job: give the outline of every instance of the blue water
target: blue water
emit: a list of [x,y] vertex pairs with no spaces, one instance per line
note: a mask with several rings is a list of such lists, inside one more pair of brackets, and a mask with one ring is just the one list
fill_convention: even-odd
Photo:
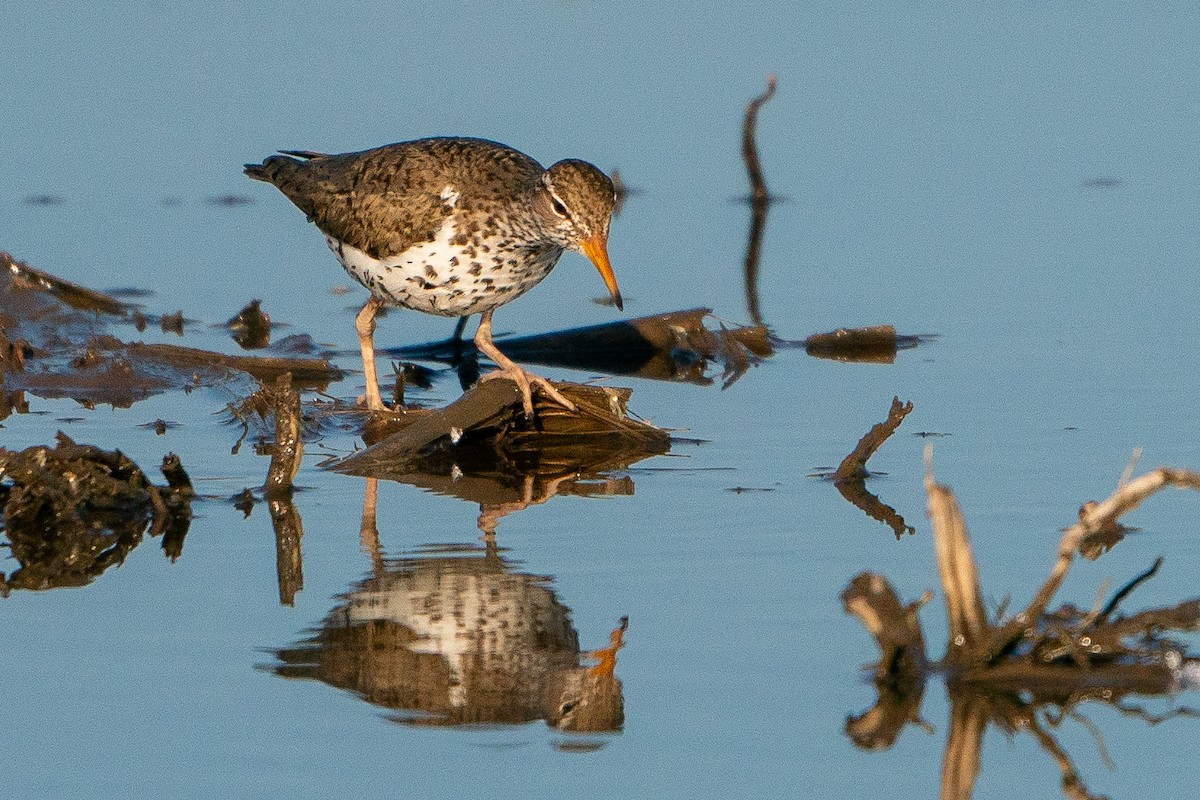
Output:
[[[358,541],[363,481],[318,470],[321,447],[310,447],[296,504],[304,525],[304,587],[291,608],[278,605],[271,520],[261,505],[246,519],[223,499],[199,503],[182,559],[171,565],[150,541],[86,589],[15,593],[1,602],[5,783],[17,797],[317,797],[401,792],[424,797],[709,797],[790,795],[928,797],[936,793],[948,706],[933,683],[921,711],[934,733],[910,728],[889,752],[858,752],[841,730],[873,700],[858,668],[874,657],[872,640],[841,611],[838,593],[862,569],[885,572],[908,601],[937,584],[921,492],[923,431],[934,431],[938,478],[954,486],[968,518],[990,603],[1029,598],[1080,503],[1108,495],[1136,446],[1147,465],[1200,466],[1194,266],[1200,199],[1194,174],[1200,15],[1190,4],[1129,9],[1079,4],[754,4],[702,12],[689,3],[528,3],[188,5],[6,4],[0,14],[8,54],[0,68],[0,250],[85,286],[153,288],[146,307],[219,324],[257,296],[274,319],[352,353],[354,312],[364,293],[331,294],[347,281],[314,229],[277,192],[243,178],[240,166],[282,147],[343,151],[440,133],[504,140],[545,162],[576,156],[619,171],[637,191],[614,224],[609,250],[632,317],[701,305],[736,323],[748,320],[741,271],[749,211],[738,147],[743,106],[777,72],[780,90],[758,121],[762,158],[771,190],[790,199],[772,207],[760,268],[764,320],[786,339],[844,326],[892,323],[903,333],[939,336],[888,365],[846,365],[783,350],[728,390],[629,379],[635,412],[706,442],[630,468],[635,494],[601,499],[558,497],[502,519],[498,540],[525,573],[549,576],[586,649],[601,646],[619,616],[631,617],[617,672],[624,684],[626,725],[594,752],[566,752],[545,724],[463,730],[402,726],[351,694],[314,681],[285,681],[270,673],[271,651],[300,641],[372,567]],[[202,492],[225,497],[261,482],[267,464],[218,421],[230,392],[216,388],[152,399],[123,411],[31,398],[32,415],[6,418],[0,445],[46,443],[57,428],[152,465],[169,449],[179,453]],[[1057,732],[1092,792],[1120,797],[1193,794],[1191,719],[1153,726],[1097,710],[1116,769],[1106,770],[1086,729],[1069,723]],[[1098,564],[1079,564],[1062,596],[1089,607],[1102,580],[1122,583],[1165,554],[1164,571],[1132,598],[1135,608],[1190,598],[1200,560],[1193,532],[1199,498],[1177,493],[1157,497],[1130,519],[1142,531]],[[870,464],[886,474],[869,486],[919,530],[901,541],[807,474],[838,462],[898,394],[916,409]],[[591,266],[570,254],[540,287],[497,313],[496,330],[529,333],[617,319]],[[384,483],[377,521],[384,553],[402,557],[433,543],[476,541],[476,505]],[[1060,797],[1058,770],[1027,736],[1007,741],[990,731],[975,797]],[[446,337],[446,321],[401,311],[382,319],[376,341],[391,346]],[[923,614],[932,652],[941,652],[941,608],[933,602]],[[195,325],[187,343],[232,349],[224,334]],[[136,426],[160,417],[184,423],[161,438]],[[426,398],[445,402],[458,394],[447,377]],[[324,450],[347,453],[355,441],[329,435]],[[352,398],[362,381],[354,375],[333,392]],[[217,206],[221,195],[245,196],[250,204]]]

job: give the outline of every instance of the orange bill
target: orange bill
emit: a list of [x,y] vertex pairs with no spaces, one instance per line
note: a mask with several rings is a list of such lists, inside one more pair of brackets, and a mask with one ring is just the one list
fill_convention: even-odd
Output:
[[595,266],[601,275],[614,303],[619,310],[623,310],[623,301],[607,254],[605,238],[598,234],[581,241],[581,247],[583,252]]

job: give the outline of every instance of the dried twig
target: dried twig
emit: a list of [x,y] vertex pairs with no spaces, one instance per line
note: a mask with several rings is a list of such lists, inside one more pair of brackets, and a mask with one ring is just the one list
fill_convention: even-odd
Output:
[[988,649],[993,659],[1009,649],[1024,636],[1027,629],[1040,618],[1062,582],[1082,541],[1088,536],[1116,524],[1121,515],[1135,508],[1148,497],[1168,486],[1172,486],[1200,491],[1200,473],[1167,467],[1161,467],[1119,486],[1105,501],[1085,507],[1080,513],[1079,521],[1066,531],[1060,541],[1056,562],[1049,576],[1025,610],[997,630]]
[[767,203],[770,198],[763,175],[757,151],[755,136],[758,111],[776,94],[777,76],[772,73],[768,78],[767,88],[765,92],[752,100],[747,107],[743,123],[742,154],[746,165],[751,188],[751,203]]
[[751,189],[750,200],[752,215],[744,267],[744,273],[749,317],[754,325],[763,325],[758,294],[758,272],[762,240],[766,224],[768,207],[771,200],[763,175],[756,145],[756,125],[758,112],[774,95],[776,88],[776,77],[773,73],[768,79],[767,90],[748,104],[743,122],[742,153],[746,166]]
[[277,379],[274,389],[274,399],[275,433],[271,459],[264,490],[268,498],[290,495],[294,477],[299,468],[303,451],[300,399],[292,385],[290,373],[285,373]]
[[913,409],[912,402],[901,402],[897,397],[893,397],[886,421],[875,425],[859,440],[855,447],[842,461],[832,477],[835,482],[850,480],[862,480],[868,476],[866,464],[869,459],[878,449],[895,431],[904,419]]
[[973,660],[978,646],[990,632],[980,592],[977,569],[963,517],[953,493],[949,487],[935,483],[932,468],[932,446],[927,446],[925,451],[926,465],[925,485],[934,540],[937,564],[947,607],[949,638],[945,661],[955,663]]

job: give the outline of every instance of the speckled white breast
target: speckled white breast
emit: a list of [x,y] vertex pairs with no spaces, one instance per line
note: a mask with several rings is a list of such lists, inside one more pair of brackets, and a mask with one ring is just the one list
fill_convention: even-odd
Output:
[[396,255],[376,259],[359,249],[326,235],[327,243],[349,275],[386,303],[437,315],[455,317],[479,313],[507,303],[530,289],[548,275],[561,255],[561,249],[550,246],[532,246],[507,239],[484,240],[477,234],[460,237],[455,216],[450,216],[432,241],[420,243]]

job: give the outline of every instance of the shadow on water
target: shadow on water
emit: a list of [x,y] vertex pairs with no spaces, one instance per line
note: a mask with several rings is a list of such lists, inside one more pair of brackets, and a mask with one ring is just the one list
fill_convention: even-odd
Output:
[[368,702],[393,711],[392,721],[415,726],[459,726],[485,724],[521,724],[540,719],[558,730],[583,733],[620,732],[624,719],[623,693],[613,669],[627,623],[623,618],[605,647],[589,653],[581,651],[570,613],[553,588],[552,578],[525,573],[486,535],[484,545],[431,546],[411,556],[389,559],[381,550],[375,515],[377,479],[367,479],[360,533],[361,547],[370,558],[371,568],[307,638],[291,646],[272,651],[279,663],[261,667],[284,678],[315,680],[353,692]]

